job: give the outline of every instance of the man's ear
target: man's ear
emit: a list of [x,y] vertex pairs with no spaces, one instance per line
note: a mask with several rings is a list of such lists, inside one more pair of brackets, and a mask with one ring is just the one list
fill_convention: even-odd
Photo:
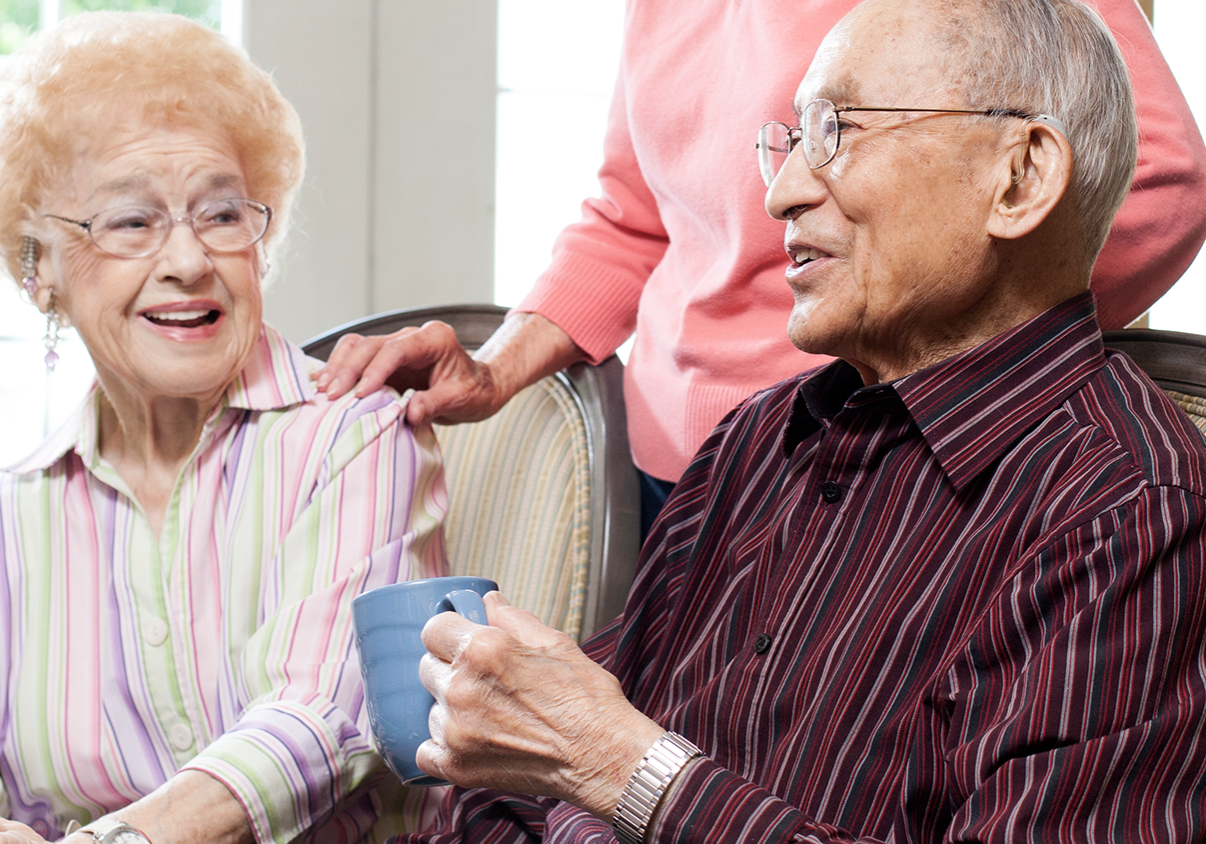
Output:
[[1059,131],[1043,122],[1029,120],[1025,125],[1024,136],[1012,150],[1009,178],[999,183],[988,223],[988,234],[1001,239],[1018,239],[1030,233],[1046,220],[1067,192],[1072,175],[1073,153],[1067,138]]

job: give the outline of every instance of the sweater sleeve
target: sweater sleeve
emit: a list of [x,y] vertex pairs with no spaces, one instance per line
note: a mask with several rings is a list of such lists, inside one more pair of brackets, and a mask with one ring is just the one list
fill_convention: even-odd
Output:
[[1111,233],[1093,271],[1093,288],[1097,296],[1099,321],[1104,329],[1124,327],[1151,307],[1189,267],[1206,237],[1206,152],[1201,135],[1169,67],[1161,55],[1148,22],[1134,0],[1092,0],[1112,30],[1126,60],[1135,92],[1140,136],[1138,164],[1131,191],[1116,218]]
[[601,196],[584,201],[581,221],[566,228],[555,242],[551,263],[515,310],[541,313],[567,333],[595,365],[605,359],[634,331],[638,305],[645,283],[669,245],[655,197],[645,181],[629,130],[623,66],[621,67],[610,109],[604,144],[604,162],[599,172]]
[[242,711],[229,728],[184,767],[208,773],[226,785],[243,806],[258,842],[288,842],[328,819],[381,765],[371,745],[351,621],[351,600],[363,591],[403,580],[446,573],[440,521],[446,504],[434,436],[430,429],[414,430],[404,424],[401,403],[378,393],[374,412],[351,413],[328,451],[318,483],[263,574],[269,586],[259,610],[265,616],[242,648],[240,669]]

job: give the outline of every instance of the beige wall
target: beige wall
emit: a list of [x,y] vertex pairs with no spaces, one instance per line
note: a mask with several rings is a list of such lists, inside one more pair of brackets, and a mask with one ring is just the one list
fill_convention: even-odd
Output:
[[299,111],[306,133],[308,168],[283,266],[266,297],[266,318],[297,342],[338,324],[381,310],[436,304],[493,300],[493,265],[497,19],[496,0],[245,0],[245,42],[253,60],[272,71],[281,89]]

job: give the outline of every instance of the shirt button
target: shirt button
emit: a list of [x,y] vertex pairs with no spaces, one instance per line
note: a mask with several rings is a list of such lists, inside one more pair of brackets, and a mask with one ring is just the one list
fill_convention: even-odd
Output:
[[160,619],[154,619],[147,624],[145,631],[145,638],[148,643],[153,646],[157,646],[161,645],[166,641],[169,632],[169,628],[166,622]]
[[823,500],[827,503],[832,504],[840,501],[843,493],[841,486],[834,482],[825,482],[821,488],[821,495]]
[[168,737],[170,742],[177,750],[182,751],[189,749],[194,744],[194,739],[193,732],[189,726],[183,723],[179,723],[172,726],[168,732]]
[[760,655],[766,653],[771,647],[773,640],[771,636],[765,633],[763,633],[756,638],[754,646],[755,652]]

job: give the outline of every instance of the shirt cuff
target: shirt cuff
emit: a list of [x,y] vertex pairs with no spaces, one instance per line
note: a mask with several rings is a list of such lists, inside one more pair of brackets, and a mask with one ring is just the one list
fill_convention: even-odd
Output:
[[307,705],[294,701],[274,701],[251,708],[232,729],[224,733],[183,768],[205,772],[223,783],[243,806],[257,842],[289,842],[325,818],[379,766],[379,758],[353,722],[336,705],[318,698]]
[[706,829],[712,831],[710,840],[730,842],[802,841],[811,842],[829,842],[838,830],[807,821],[799,810],[760,787],[727,770],[710,758],[704,756],[693,759],[674,781],[653,819],[646,840],[652,843],[691,840],[691,830]]

